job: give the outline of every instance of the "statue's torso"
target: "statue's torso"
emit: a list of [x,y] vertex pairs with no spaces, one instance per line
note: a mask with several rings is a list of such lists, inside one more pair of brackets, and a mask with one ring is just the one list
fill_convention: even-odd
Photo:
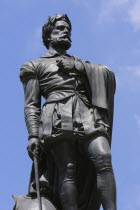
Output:
[[[65,72],[58,68],[56,60],[63,59],[68,59],[65,57],[60,56],[56,58],[43,58],[37,66],[36,69],[40,86],[41,92],[43,96],[46,100],[45,104],[43,107],[41,115],[40,134],[40,139],[46,138],[47,137],[51,138],[62,137],[68,134],[71,139],[71,135],[75,136],[84,137],[86,133],[89,135],[95,131],[94,126],[93,112],[86,88],[82,78],[82,73],[77,71]],[[74,58],[69,58],[70,59]]]

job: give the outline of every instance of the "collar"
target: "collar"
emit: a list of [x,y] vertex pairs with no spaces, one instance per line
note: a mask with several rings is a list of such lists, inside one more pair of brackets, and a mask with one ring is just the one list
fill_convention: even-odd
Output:
[[[40,57],[43,58],[50,58],[54,57],[61,56],[61,55],[54,50],[53,51],[49,51],[47,52],[42,56]],[[62,56],[64,56],[72,57],[70,55],[66,53],[66,54]]]

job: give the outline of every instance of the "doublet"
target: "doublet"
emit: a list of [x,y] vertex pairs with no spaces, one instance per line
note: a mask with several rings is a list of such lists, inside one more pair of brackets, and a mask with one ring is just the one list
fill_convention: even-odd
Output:
[[[39,59],[34,61],[25,63],[21,68],[20,77],[24,87],[25,101],[25,106],[24,110],[25,116],[25,120],[29,135],[29,138],[34,137],[38,137],[42,143],[54,141],[63,137],[69,138],[73,138],[77,137],[83,139],[87,138],[88,136],[101,135],[105,136],[109,139],[108,129],[110,128],[107,114],[106,110],[96,106],[92,102],[92,98],[88,89],[85,83],[89,83],[88,78],[86,72],[86,65],[90,65],[89,64],[73,56],[67,55],[61,56],[58,54],[51,54],[47,53]],[[64,59],[68,59],[70,63],[74,63],[74,68],[70,71],[66,71],[62,70],[57,66],[57,62]],[[41,109],[41,97],[45,98],[45,102]]]

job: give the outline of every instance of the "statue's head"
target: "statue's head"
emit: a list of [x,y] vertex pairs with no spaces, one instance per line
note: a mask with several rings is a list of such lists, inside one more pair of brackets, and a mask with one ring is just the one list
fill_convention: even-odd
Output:
[[71,32],[72,28],[71,23],[67,15],[65,14],[66,15],[61,14],[57,14],[57,15],[50,17],[49,17],[47,21],[42,28],[42,37],[44,45],[48,48],[49,48],[50,44],[53,46],[63,48],[66,50],[70,48],[71,46]]

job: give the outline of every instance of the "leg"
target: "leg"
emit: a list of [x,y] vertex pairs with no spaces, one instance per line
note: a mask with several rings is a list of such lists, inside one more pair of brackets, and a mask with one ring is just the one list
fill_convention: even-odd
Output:
[[77,210],[77,191],[75,183],[76,167],[76,158],[75,153],[76,155],[75,149],[76,151],[75,145],[67,141],[62,141],[64,142],[59,143],[52,149],[52,153],[54,158],[54,160],[59,170],[59,191],[60,199],[62,206],[63,210]]
[[110,147],[108,142],[106,138],[102,136],[101,136],[99,137],[98,137],[89,141],[86,141],[84,146],[87,154],[90,160],[94,165],[96,169],[97,177],[97,188],[104,210],[116,210],[116,187],[115,180],[112,167],[111,158]]

